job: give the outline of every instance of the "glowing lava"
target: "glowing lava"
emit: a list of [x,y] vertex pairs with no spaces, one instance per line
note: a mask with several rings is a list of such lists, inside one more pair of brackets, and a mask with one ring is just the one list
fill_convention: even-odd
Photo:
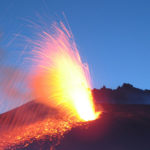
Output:
[[100,112],[96,112],[94,106],[91,91],[90,75],[89,70],[87,64],[82,63],[79,53],[71,32],[67,30],[63,23],[61,21],[60,24],[53,24],[53,33],[51,34],[45,31],[40,35],[41,39],[34,44],[36,45],[33,51],[33,59],[35,63],[32,69],[34,73],[31,84],[33,89],[33,92],[36,97],[39,97],[39,101],[59,110],[59,111],[64,112],[64,116],[71,118],[71,117],[76,118],[80,121],[86,121],[93,120],[97,118]]
[[[31,43],[35,45],[34,50],[32,50],[31,62],[33,63],[29,74],[25,75],[26,79],[22,78],[18,82],[23,81],[28,84],[29,88],[28,90],[31,95],[32,99],[34,99],[33,103],[28,104],[18,108],[5,114],[0,116],[0,132],[1,130],[0,139],[0,149],[12,149],[13,146],[16,147],[15,145],[26,147],[35,140],[44,139],[46,135],[48,135],[52,143],[54,138],[61,138],[64,133],[72,129],[73,127],[81,125],[85,121],[93,120],[97,118],[100,112],[96,112],[93,101],[91,90],[91,86],[89,69],[87,64],[83,63],[81,59],[71,32],[67,30],[63,23],[61,21],[60,24],[55,23],[53,26],[53,33],[43,31],[40,35],[40,39]],[[14,79],[12,78],[12,85],[17,83],[18,79],[18,74],[16,74]],[[13,97],[14,93],[8,92],[9,95]],[[45,105],[49,107],[43,107],[41,103]],[[39,104],[37,106],[37,100]]]

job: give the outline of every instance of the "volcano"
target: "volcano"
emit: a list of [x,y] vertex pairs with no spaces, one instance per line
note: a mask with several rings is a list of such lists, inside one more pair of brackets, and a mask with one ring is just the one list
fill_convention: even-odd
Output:
[[[49,135],[46,135],[44,139],[33,139],[31,143],[29,143],[30,138],[26,140],[23,144],[21,143],[7,147],[6,149],[29,150],[47,150],[51,149],[60,150],[100,150],[98,149],[107,150],[142,150],[140,149],[146,150],[150,150],[150,145],[149,141],[150,137],[150,105],[130,104],[96,104],[104,112],[100,116],[100,118],[96,120],[87,122],[87,123],[73,128],[69,131],[64,134],[64,137],[59,140],[59,144],[49,140]],[[0,115],[0,133],[4,133],[8,134],[13,128],[17,128],[36,123],[36,122],[44,120],[46,118],[52,117],[57,115],[57,111],[53,110],[46,106],[36,101],[32,101],[15,109]]]

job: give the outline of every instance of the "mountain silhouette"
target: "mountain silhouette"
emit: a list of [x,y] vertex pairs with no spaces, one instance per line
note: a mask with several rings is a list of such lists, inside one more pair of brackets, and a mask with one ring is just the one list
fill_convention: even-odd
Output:
[[117,89],[113,89],[107,88],[104,86],[100,89],[93,89],[92,91],[94,99],[96,102],[97,103],[104,103],[121,104],[150,104],[150,90],[144,90],[133,87],[131,84],[124,83],[120,88],[120,85]]

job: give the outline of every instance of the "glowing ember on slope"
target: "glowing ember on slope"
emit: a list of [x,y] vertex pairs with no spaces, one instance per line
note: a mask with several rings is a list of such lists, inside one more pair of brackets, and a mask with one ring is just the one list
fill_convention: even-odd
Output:
[[40,101],[44,103],[61,111],[70,118],[71,117],[77,118],[81,121],[86,121],[93,120],[97,118],[100,112],[95,112],[91,90],[89,69],[87,64],[83,64],[78,51],[74,40],[71,33],[67,30],[61,21],[59,25],[55,23],[53,27],[54,34],[49,34],[44,31],[41,35],[41,39],[36,42],[36,46],[33,52],[34,56],[33,60],[36,62],[33,68],[34,73],[32,81],[32,85],[35,96],[38,96]]
[[[12,132],[5,132],[1,134],[0,139],[0,149],[21,149],[28,146],[30,144],[37,140],[45,139],[44,135],[45,136],[48,136],[49,141],[52,143],[51,146],[56,145],[61,141],[58,140],[62,138],[64,133],[70,130],[72,129],[70,128],[77,126],[77,124],[72,120],[68,120],[56,119],[48,118],[41,121],[37,121],[37,122],[30,125],[22,126],[23,127],[18,127],[12,130],[10,131]],[[80,125],[79,123],[78,126]]]

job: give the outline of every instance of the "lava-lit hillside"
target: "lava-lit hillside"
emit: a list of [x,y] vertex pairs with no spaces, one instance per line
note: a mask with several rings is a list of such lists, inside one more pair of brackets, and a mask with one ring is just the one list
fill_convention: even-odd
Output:
[[52,117],[57,115],[57,111],[51,108],[50,108],[43,104],[39,103],[36,101],[32,101],[19,107],[8,112],[1,114],[0,119],[0,132],[4,132],[6,128],[7,132],[9,130],[13,130],[11,129],[19,127],[21,126],[28,125],[41,120],[41,121],[45,119],[47,116]]
[[[149,150],[150,148],[149,140],[150,136],[150,128],[149,130],[150,122],[150,105],[137,105],[107,104],[98,105],[103,112],[98,120],[92,121],[74,128],[69,131],[65,133],[64,138],[54,141],[50,141],[49,134],[43,139],[32,139],[31,143],[29,138],[22,144],[18,144],[14,145],[9,149],[16,149],[20,150],[23,149],[38,150],[42,149],[43,150],[47,150],[55,147],[56,150],[100,150],[98,149],[107,150],[109,149],[114,150],[132,150],[134,149],[139,150],[143,149],[145,150]],[[39,108],[41,104],[38,104],[34,102],[31,102],[27,104],[16,109],[1,115],[0,117],[0,121],[5,127],[4,123],[11,125],[11,122],[7,123],[7,121],[3,122],[4,118],[13,118],[12,115],[13,115],[20,120],[18,126],[21,126],[21,118],[16,117],[20,114],[20,111],[24,110],[24,114],[27,110],[33,113],[29,113],[34,116],[34,119],[30,119],[27,115],[26,119],[32,124],[41,120],[45,120],[41,118],[48,117],[49,111],[45,106],[42,106],[45,111],[44,113],[39,111],[38,114],[34,114],[35,111],[31,111]]]

